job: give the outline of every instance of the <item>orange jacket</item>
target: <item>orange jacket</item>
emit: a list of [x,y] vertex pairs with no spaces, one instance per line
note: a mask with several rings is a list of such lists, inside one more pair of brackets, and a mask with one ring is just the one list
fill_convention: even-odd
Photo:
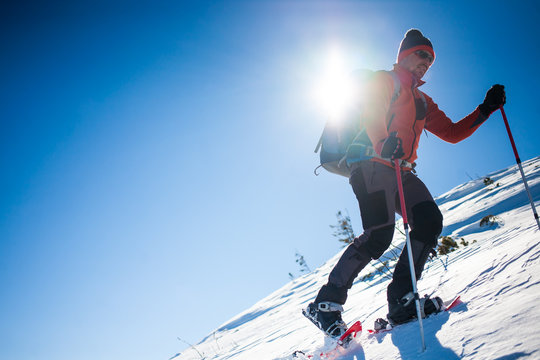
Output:
[[[452,143],[456,143],[470,136],[488,118],[481,114],[478,108],[455,124],[438,107],[429,96],[422,92],[425,102],[420,95],[418,87],[425,83],[421,79],[418,83],[409,71],[395,64],[393,71],[397,74],[401,84],[400,93],[397,99],[391,104],[391,98],[394,93],[394,80],[390,74],[383,72],[377,72],[367,96],[363,119],[366,130],[376,152],[380,155],[384,141],[391,132],[397,132],[397,136],[402,139],[403,150],[405,154],[402,159],[412,163],[417,159],[417,149],[422,131],[426,129],[443,140]],[[374,157],[373,161],[379,161],[389,165],[389,162]]]

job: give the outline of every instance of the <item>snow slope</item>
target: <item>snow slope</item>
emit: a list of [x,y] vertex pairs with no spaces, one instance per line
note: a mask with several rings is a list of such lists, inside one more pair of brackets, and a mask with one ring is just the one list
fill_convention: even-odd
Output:
[[[441,256],[428,263],[418,287],[420,295],[435,293],[447,301],[459,293],[464,303],[452,311],[439,314],[424,320],[427,351],[421,352],[418,323],[408,323],[384,334],[368,335],[366,330],[340,358],[347,359],[540,359],[540,234],[532,213],[517,166],[512,167],[486,175],[495,182],[487,187],[481,178],[461,185],[440,196],[437,201],[444,215],[444,234],[470,243],[445,256]],[[324,265],[311,273],[294,280],[221,326],[198,344],[171,358],[176,360],[201,359],[293,359],[291,354],[298,349],[310,354],[320,353],[333,345],[300,312],[313,299],[342,253],[338,253]],[[343,317],[349,323],[361,319],[365,329],[372,327],[373,320],[386,314],[386,287],[390,279],[382,275],[375,275],[366,280],[361,279],[375,269],[369,266],[360,273],[350,293]],[[522,163],[536,207],[540,209],[540,156]],[[480,226],[481,219],[492,214],[497,222],[488,226]],[[396,232],[394,244],[404,243],[403,235]]]

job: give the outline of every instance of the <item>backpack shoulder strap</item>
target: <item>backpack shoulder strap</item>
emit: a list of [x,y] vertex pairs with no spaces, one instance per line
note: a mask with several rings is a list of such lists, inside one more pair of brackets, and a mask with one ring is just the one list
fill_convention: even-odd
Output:
[[393,92],[390,104],[394,103],[396,101],[400,94],[401,88],[401,82],[397,74],[393,71],[384,70],[380,70],[376,72],[378,72],[387,74],[392,78],[394,87],[394,92]]
[[397,74],[393,71],[385,71],[392,77],[394,84],[394,91],[391,100],[391,104],[395,102],[399,96],[400,95],[401,87],[401,83],[399,78]]

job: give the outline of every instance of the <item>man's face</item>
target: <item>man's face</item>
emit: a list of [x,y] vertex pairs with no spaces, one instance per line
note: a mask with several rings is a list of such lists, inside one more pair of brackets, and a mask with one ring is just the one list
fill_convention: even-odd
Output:
[[419,81],[425,74],[433,62],[433,58],[431,54],[422,50],[419,50],[409,55],[400,61],[400,65],[411,72]]

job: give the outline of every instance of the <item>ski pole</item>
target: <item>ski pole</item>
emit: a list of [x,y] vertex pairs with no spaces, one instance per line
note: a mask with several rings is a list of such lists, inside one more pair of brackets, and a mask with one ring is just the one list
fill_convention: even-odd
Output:
[[539,229],[540,229],[540,222],[538,214],[532,198],[530,190],[528,186],[521,162],[517,150],[509,125],[503,106],[501,106],[500,109],[505,125],[513,150],[516,160],[516,162],[519,168],[525,188],[530,202],[535,219]]
[[394,165],[396,172],[396,176],[400,201],[402,217],[403,221],[406,239],[406,244],[408,255],[412,285],[416,306],[417,313],[417,317],[419,322],[420,333],[422,346],[422,351],[426,350],[423,325],[422,318],[422,314],[420,304],[420,300],[417,289],[415,269],[411,243],[409,233],[409,227],[407,217],[401,172],[401,170],[398,159],[394,159]]

